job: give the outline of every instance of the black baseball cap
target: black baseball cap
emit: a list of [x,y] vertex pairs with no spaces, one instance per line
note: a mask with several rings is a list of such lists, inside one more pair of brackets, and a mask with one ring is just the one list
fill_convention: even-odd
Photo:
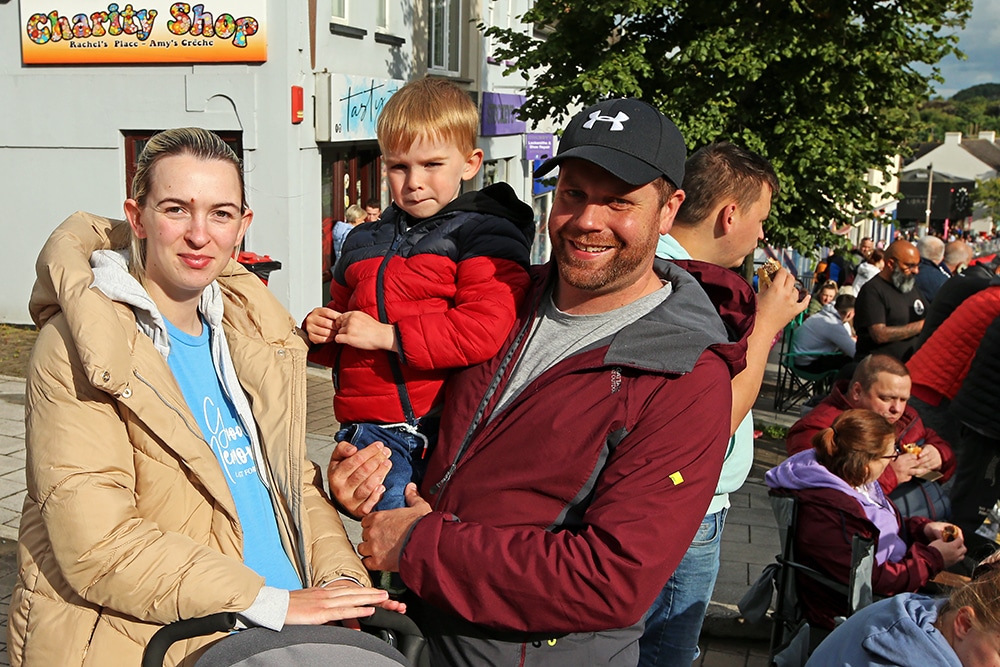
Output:
[[684,140],[677,126],[658,110],[647,103],[636,99],[624,98],[602,101],[585,109],[572,118],[560,140],[557,154],[540,165],[534,173],[535,178],[543,176],[568,158],[578,158],[594,163],[631,185],[646,185],[662,175],[679,188],[683,182],[686,151]]

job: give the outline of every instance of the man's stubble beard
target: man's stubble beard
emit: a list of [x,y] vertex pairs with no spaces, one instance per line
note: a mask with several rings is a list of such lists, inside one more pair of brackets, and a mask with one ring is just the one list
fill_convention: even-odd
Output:
[[[627,276],[634,273],[654,255],[659,235],[654,229],[652,234],[647,238],[625,245],[616,239],[617,245],[615,255],[610,261],[600,268],[591,268],[582,263],[578,263],[568,256],[562,243],[554,245],[553,252],[560,275],[567,284],[577,289],[592,291],[602,291],[609,285],[613,286]],[[574,239],[579,242],[585,236]]]

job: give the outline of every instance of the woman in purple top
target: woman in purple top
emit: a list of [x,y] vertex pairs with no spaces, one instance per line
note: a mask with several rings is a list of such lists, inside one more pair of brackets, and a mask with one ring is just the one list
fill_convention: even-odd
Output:
[[[869,410],[846,410],[834,422],[832,427],[817,433],[813,440],[813,449],[796,454],[766,473],[765,480],[774,494],[794,495],[798,505],[795,548],[797,560],[846,584],[850,575],[852,537],[856,534],[875,540],[875,563],[872,576],[873,590],[878,596],[917,590],[943,569],[960,561],[965,552],[961,531],[947,543],[941,535],[949,524],[914,516],[901,525],[899,514],[876,481],[887,465],[898,456],[893,427],[881,416]],[[832,629],[834,617],[848,613],[845,597],[805,576],[798,578],[799,591],[807,620],[815,626]]]

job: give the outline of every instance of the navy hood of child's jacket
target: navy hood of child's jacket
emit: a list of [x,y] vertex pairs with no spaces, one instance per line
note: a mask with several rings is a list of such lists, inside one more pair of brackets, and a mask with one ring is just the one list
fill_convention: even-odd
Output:
[[476,191],[468,192],[459,196],[441,209],[434,217],[460,211],[493,215],[504,218],[514,223],[524,235],[529,244],[533,241],[535,232],[534,215],[532,207],[520,200],[511,186],[506,183],[497,183]]

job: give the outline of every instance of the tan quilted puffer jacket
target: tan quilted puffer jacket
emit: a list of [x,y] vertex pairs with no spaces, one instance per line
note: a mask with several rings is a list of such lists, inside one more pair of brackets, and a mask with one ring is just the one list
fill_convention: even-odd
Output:
[[[132,310],[95,289],[88,259],[93,249],[124,246],[128,228],[101,217],[76,212],[55,231],[39,255],[30,310],[40,330],[31,361],[26,394],[27,497],[24,505],[18,548],[19,573],[9,610],[8,649],[12,666],[138,665],[146,642],[162,623],[224,611],[241,611],[251,606],[264,580],[242,564],[242,534],[232,497],[215,456],[203,438],[166,361],[137,327]],[[337,514],[323,495],[318,468],[305,458],[306,345],[289,314],[256,276],[232,261],[218,280],[225,302],[223,324],[234,366],[254,412],[282,540],[305,585],[320,585],[343,575],[369,582]],[[168,655],[167,665],[186,663],[213,637],[176,644]]]

